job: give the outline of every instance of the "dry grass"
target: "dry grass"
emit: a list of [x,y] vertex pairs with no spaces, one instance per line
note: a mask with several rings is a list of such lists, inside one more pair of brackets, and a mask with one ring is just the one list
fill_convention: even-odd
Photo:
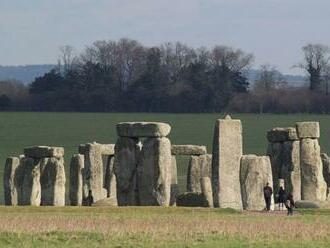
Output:
[[55,232],[74,233],[97,233],[107,237],[120,239],[130,236],[148,237],[149,240],[158,241],[189,241],[199,238],[205,238],[213,236],[238,237],[249,240],[286,241],[305,241],[324,240],[330,238],[330,215],[298,215],[291,217],[287,217],[285,212],[277,214],[251,213],[236,213],[205,209],[145,208],[41,208],[24,207],[8,208],[2,207],[0,211],[0,233],[38,234]]

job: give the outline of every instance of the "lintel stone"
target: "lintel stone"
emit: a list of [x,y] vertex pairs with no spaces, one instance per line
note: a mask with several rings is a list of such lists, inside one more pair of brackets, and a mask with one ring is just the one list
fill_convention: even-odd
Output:
[[169,134],[171,129],[170,125],[166,123],[156,122],[120,122],[122,123],[118,123],[116,127],[118,136],[125,137],[165,137]]
[[207,153],[206,146],[196,145],[172,145],[171,150],[172,155],[203,155]]

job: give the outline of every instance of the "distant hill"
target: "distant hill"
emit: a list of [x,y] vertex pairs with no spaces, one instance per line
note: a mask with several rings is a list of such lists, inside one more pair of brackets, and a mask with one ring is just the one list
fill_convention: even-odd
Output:
[[25,84],[29,84],[30,83],[37,77],[39,77],[43,75],[51,70],[55,68],[56,65],[46,64],[42,65],[35,65],[15,66],[1,66],[0,64],[0,80],[6,80],[10,79],[17,80]]
[[[35,78],[43,75],[56,67],[56,65],[46,64],[42,65],[36,65],[14,66],[0,66],[0,80],[12,79],[17,80],[25,84],[28,84],[34,81]],[[306,83],[306,77],[298,75],[284,75],[284,79],[292,86],[300,86]],[[250,83],[253,85],[254,81],[257,80],[260,74],[259,70],[250,69],[246,74]]]

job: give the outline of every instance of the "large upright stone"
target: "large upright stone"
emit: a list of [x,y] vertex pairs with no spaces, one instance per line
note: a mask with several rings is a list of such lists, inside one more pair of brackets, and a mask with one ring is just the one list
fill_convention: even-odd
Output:
[[281,178],[284,179],[285,187],[286,192],[291,193],[293,196],[294,200],[300,200],[301,198],[301,180],[300,157],[300,142],[298,141],[287,141],[283,143],[283,161],[281,173]]
[[323,176],[327,184],[327,187],[330,188],[330,160],[329,156],[325,153],[322,153],[321,156],[323,167]]
[[162,137],[164,138],[150,138],[146,139],[143,143],[141,154],[138,167],[138,189],[139,195],[140,205],[145,206],[169,206],[170,202],[171,176],[172,159],[171,152],[171,144],[168,138]]
[[114,156],[104,156],[105,162],[105,171],[104,188],[106,189],[107,193],[107,198],[112,198],[113,200],[113,202],[117,202],[117,196],[116,181],[116,177],[114,173]]
[[206,146],[194,145],[172,145],[171,150],[172,155],[203,155],[207,153],[206,148]]
[[[246,210],[261,210],[265,209],[265,202],[263,193],[263,189],[268,182],[271,186],[273,184],[272,177],[271,165],[270,160],[268,156],[243,155],[241,160],[241,164],[240,177],[242,197],[243,207]],[[271,210],[274,210],[274,201],[272,196]]]
[[239,176],[240,166],[240,162],[242,155],[242,126],[240,120],[233,120],[228,116],[224,119],[220,119],[216,121],[214,133],[212,168],[212,182],[214,203],[214,207],[229,208],[240,210],[242,209],[242,202]]
[[70,203],[73,206],[81,206],[82,204],[83,192],[82,193],[83,187],[83,178],[84,160],[84,156],[80,154],[76,154],[71,158],[70,167],[70,189],[69,193]]
[[305,138],[319,138],[320,136],[320,131],[319,122],[297,122],[296,125],[297,132],[300,139]]
[[35,160],[32,158],[23,158],[22,161],[22,171],[19,173],[21,182],[20,183],[20,191],[18,199],[18,204],[21,205],[25,205],[40,206],[41,200],[41,195],[40,172],[40,160]]
[[323,177],[323,168],[320,153],[320,147],[317,139],[303,138],[305,139],[301,139],[300,148],[301,172],[301,180],[302,200],[317,201],[325,201],[326,199],[327,186],[325,181]]
[[[103,187],[103,175],[104,177],[103,171],[102,148],[101,144],[93,143],[86,144],[85,151],[84,180],[84,184],[88,191],[84,189],[83,196],[84,200],[85,199],[92,196],[93,202],[106,198],[106,191]],[[91,194],[91,196],[88,195]]]
[[63,157],[59,158],[53,157],[51,158],[47,158],[41,159],[40,165],[41,175],[40,179],[41,187],[41,205],[46,206],[44,205],[53,206],[65,206],[65,183],[66,181],[64,165],[64,161]]
[[4,170],[4,191],[5,205],[10,205],[14,206],[18,204],[18,187],[16,179],[16,171],[20,164],[20,159],[17,157],[9,157],[11,158],[7,158]]
[[177,176],[177,166],[176,157],[172,155],[171,162],[171,193],[170,206],[174,206],[176,203],[176,198],[179,193],[179,188]]
[[201,186],[201,190],[203,195],[204,195],[206,202],[206,206],[208,207],[212,207],[214,206],[213,201],[212,186],[210,177],[202,177],[200,180]]
[[[281,179],[283,179],[282,176],[283,155],[284,150],[283,149],[283,143],[276,142],[278,143],[269,143],[267,151],[267,154],[270,158],[272,171],[273,179],[273,190],[276,195],[279,190],[279,185],[277,182]],[[284,182],[285,184],[285,179]]]
[[118,123],[116,127],[118,136],[123,137],[166,137],[170,132],[171,128],[169,124],[158,122],[121,122],[123,123]]
[[189,162],[188,166],[187,181],[187,191],[190,192],[201,192],[201,178],[206,177],[212,178],[212,155],[208,154],[204,154],[206,155],[195,156],[191,156]]
[[116,176],[117,186],[117,194],[118,206],[138,205],[138,197],[136,177],[137,167],[139,157],[140,149],[138,145],[138,139],[134,138],[123,137],[119,137],[116,143],[115,149],[114,172]]

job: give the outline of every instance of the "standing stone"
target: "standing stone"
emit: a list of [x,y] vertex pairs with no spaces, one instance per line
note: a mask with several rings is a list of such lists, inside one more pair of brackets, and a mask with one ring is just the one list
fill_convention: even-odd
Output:
[[214,204],[213,203],[212,186],[210,177],[203,177],[200,179],[201,183],[201,190],[203,195],[204,195],[206,202],[206,206],[209,207],[213,208]]
[[317,201],[325,201],[326,199],[327,186],[325,181],[323,177],[323,168],[320,153],[320,147],[317,139],[303,138],[300,142],[301,175],[301,180],[302,200]]
[[123,137],[119,137],[116,143],[115,149],[114,172],[116,176],[117,186],[117,198],[119,206],[138,205],[138,197],[136,177],[137,167],[139,156],[140,149],[138,145],[138,139],[134,138]]
[[41,200],[41,196],[40,173],[40,159],[33,160],[35,159],[31,158],[23,158],[22,161],[22,180],[20,188],[21,188],[21,193],[19,194],[18,203],[20,205],[25,205],[40,206]]
[[[272,176],[271,165],[270,160],[268,156],[243,155],[241,161],[241,167],[240,176],[242,196],[243,208],[246,210],[261,210],[265,209],[265,202],[263,193],[263,189],[268,182],[271,186],[273,184],[272,180]],[[271,209],[274,210],[274,202],[272,197]]]
[[41,187],[41,205],[46,206],[44,205],[53,206],[65,206],[65,183],[66,181],[64,165],[64,161],[63,157],[57,158],[53,157],[51,158],[47,158],[41,159],[40,164],[41,175],[40,179]]
[[74,154],[71,160],[70,167],[70,193],[69,191],[70,204],[73,206],[80,206],[82,205],[82,201],[83,191],[82,193],[83,187],[83,176],[84,160],[84,156],[80,154]]
[[17,157],[9,157],[11,158],[7,158],[4,170],[4,191],[5,205],[9,205],[16,206],[18,203],[18,192],[17,183],[15,179],[16,175],[16,171],[20,164],[20,159]]
[[301,180],[300,157],[300,142],[298,141],[287,141],[283,143],[283,161],[281,173],[281,178],[284,178],[286,192],[290,193],[293,195],[293,199],[297,201],[302,199],[301,198]]
[[330,160],[329,156],[325,153],[322,153],[321,156],[323,167],[323,175],[325,180],[327,184],[328,189],[330,186]]
[[200,182],[201,176],[201,160],[200,156],[190,156],[189,165],[188,164],[187,183],[187,191],[190,192],[201,192],[201,186]]
[[146,139],[143,143],[138,169],[138,188],[140,204],[142,206],[169,206],[170,202],[171,174],[172,159],[171,152],[171,144],[168,138],[162,137],[164,138],[150,138]]
[[90,194],[94,202],[106,198],[106,191],[103,187],[103,170],[102,149],[102,145],[95,143],[86,144],[85,151],[84,180],[84,187],[88,189],[88,193],[86,189],[83,194],[83,201],[90,197],[89,194]]
[[176,205],[176,198],[179,193],[179,189],[177,175],[177,166],[176,157],[172,155],[171,162],[171,193],[170,202],[170,206],[172,206]]
[[214,133],[212,165],[212,182],[214,205],[215,207],[230,208],[241,210],[242,208],[242,202],[239,176],[240,166],[240,162],[242,155],[242,126],[240,120],[233,120],[228,116],[224,119],[220,119],[216,121]]
[[104,187],[107,191],[107,198],[112,198],[113,200],[113,202],[117,202],[116,183],[116,177],[114,173],[114,156],[105,156],[106,158],[105,167],[105,172]]
[[280,180],[278,179],[283,179],[282,176],[281,171],[282,173],[283,155],[283,143],[269,143],[268,147],[267,154],[270,158],[272,171],[273,179],[273,191],[275,194],[276,195],[279,190],[279,185],[277,182]]

